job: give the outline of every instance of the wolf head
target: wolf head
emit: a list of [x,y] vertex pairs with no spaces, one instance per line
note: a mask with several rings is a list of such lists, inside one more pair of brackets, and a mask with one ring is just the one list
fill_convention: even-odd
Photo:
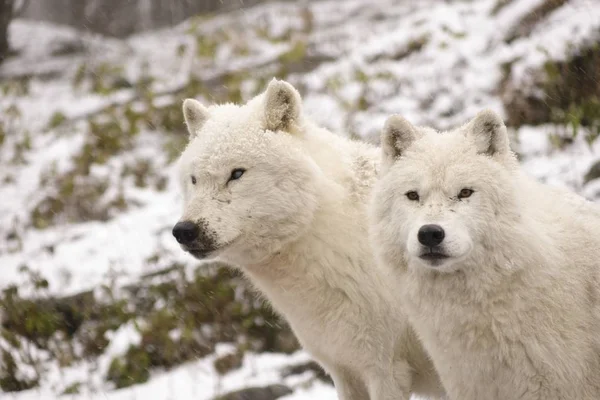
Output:
[[444,272],[454,271],[465,261],[494,243],[494,237],[503,224],[512,219],[518,214],[514,198],[513,173],[517,166],[516,160],[510,149],[506,128],[501,118],[492,111],[486,110],[479,113],[472,121],[450,132],[438,133],[428,128],[415,127],[402,117],[392,116],[387,120],[382,133],[383,168],[381,178],[374,189],[371,207],[372,239],[384,262],[389,264],[408,263],[409,267],[432,269]]
[[236,264],[256,263],[274,253],[286,243],[301,235],[309,225],[317,206],[317,185],[318,167],[298,144],[303,134],[300,96],[293,86],[283,81],[272,80],[265,92],[241,106],[226,104],[206,108],[195,99],[184,100],[183,113],[191,138],[179,161],[180,181],[184,195],[184,209],[182,217],[173,229],[173,234],[184,250],[200,259],[218,257]]

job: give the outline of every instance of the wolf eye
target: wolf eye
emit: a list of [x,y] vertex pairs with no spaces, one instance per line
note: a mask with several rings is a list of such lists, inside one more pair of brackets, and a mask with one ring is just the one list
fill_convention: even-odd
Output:
[[464,188],[459,192],[459,193],[457,197],[460,199],[467,198],[471,196],[474,192],[472,189]]
[[242,168],[239,168],[232,170],[230,177],[228,181],[236,180],[240,178],[241,178],[245,171],[246,170]]
[[415,191],[410,191],[405,194],[408,199],[412,201],[418,201],[419,199],[419,194]]
[[194,184],[195,186],[196,182],[196,177],[192,175],[191,177],[191,181],[193,185]]

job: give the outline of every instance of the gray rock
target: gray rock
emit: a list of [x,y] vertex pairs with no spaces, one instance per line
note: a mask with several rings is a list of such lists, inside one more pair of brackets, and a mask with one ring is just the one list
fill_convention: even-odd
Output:
[[288,386],[276,384],[263,387],[255,387],[247,388],[232,392],[226,394],[215,398],[214,400],[274,400],[286,395],[293,393],[293,392]]

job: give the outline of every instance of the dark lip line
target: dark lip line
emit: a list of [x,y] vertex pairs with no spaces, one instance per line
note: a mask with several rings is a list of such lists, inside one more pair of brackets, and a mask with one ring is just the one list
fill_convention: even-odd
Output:
[[449,258],[449,256],[445,254],[438,252],[431,252],[427,253],[424,253],[419,256],[420,258],[425,259],[444,259]]
[[232,244],[235,240],[235,239],[231,241],[220,246],[216,248],[212,248],[207,250],[203,250],[198,248],[185,248],[184,246],[183,250],[187,252],[193,256],[197,258],[206,258],[212,254],[222,249],[227,247]]

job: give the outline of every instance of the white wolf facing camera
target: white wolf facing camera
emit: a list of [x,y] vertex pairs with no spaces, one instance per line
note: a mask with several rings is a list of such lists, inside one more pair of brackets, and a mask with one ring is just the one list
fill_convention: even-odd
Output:
[[451,400],[600,400],[600,213],[596,205],[568,192],[543,185],[523,174],[510,148],[506,128],[500,117],[491,111],[483,111],[467,124],[451,132],[438,133],[429,128],[415,127],[399,116],[389,117],[382,135],[384,165],[381,178],[374,189],[370,212],[370,235],[379,261],[384,269],[394,271],[410,321],[432,359]]
[[375,260],[368,241],[366,207],[369,193],[376,178],[380,156],[375,147],[346,139],[314,125],[302,114],[300,95],[289,83],[273,80],[265,92],[241,106],[230,104],[205,107],[195,100],[187,99],[182,106],[191,139],[180,159],[180,176],[184,194],[184,212],[172,231],[183,249],[199,259],[218,257],[229,264],[240,268],[288,321],[303,347],[332,375],[340,400],[407,400],[413,391],[426,396],[442,395],[439,379],[416,337],[409,329],[402,308],[397,305],[395,289],[383,275],[375,273]]

